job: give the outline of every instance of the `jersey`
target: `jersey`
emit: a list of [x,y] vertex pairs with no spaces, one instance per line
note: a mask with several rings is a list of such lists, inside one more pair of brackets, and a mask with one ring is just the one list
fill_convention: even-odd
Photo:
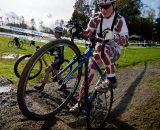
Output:
[[59,70],[61,65],[64,61],[64,46],[60,46],[62,47],[57,47],[53,49],[51,53],[56,52],[55,58],[53,62],[52,61],[51,66],[55,69]]
[[[113,32],[114,34],[118,34],[119,36],[123,36],[127,38],[127,39],[129,38],[128,34],[128,30],[124,17],[122,17],[122,16],[118,14],[116,19],[115,24],[113,28]],[[97,34],[100,33],[100,25],[101,21],[102,13],[96,13],[91,19],[88,25],[87,30],[92,32],[96,32]],[[103,18],[102,27],[102,32],[106,29],[111,29],[112,24],[115,16],[115,11],[110,18]]]

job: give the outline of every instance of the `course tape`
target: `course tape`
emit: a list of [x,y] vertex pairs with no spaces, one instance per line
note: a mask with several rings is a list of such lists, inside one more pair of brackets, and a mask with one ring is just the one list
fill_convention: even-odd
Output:
[[50,34],[37,31],[33,30],[25,29],[17,27],[11,26],[0,25],[0,29],[1,28],[14,31],[19,32],[30,34],[42,37],[47,38],[54,38],[54,35]]
[[[22,35],[9,33],[0,32],[0,35],[12,37],[16,37],[28,40],[32,40],[33,41],[47,43],[52,40],[53,40],[57,39],[53,36],[55,35],[50,34],[37,31],[33,30],[25,29],[17,27],[12,26],[0,25],[0,28],[7,29],[5,30],[10,30],[18,32],[27,33],[25,34],[35,35],[33,36]],[[76,40],[75,42],[85,43],[84,40]],[[63,39],[67,39],[69,38],[63,37]],[[86,47],[84,46],[80,46],[79,44],[79,47]]]
[[20,38],[27,40],[29,40],[33,41],[46,43],[52,40],[50,39],[45,39],[41,37],[34,36],[34,37],[31,36],[21,35],[8,33],[0,32],[0,35],[11,37],[15,37]]

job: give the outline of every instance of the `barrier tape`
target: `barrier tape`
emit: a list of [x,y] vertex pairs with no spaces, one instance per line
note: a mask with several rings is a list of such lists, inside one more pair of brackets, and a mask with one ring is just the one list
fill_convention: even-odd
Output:
[[52,40],[49,39],[45,39],[41,37],[35,37],[37,36],[33,37],[32,36],[20,35],[16,34],[6,33],[0,32],[0,35],[11,37],[15,37],[20,38],[27,40],[32,40],[33,41],[46,43]]
[[[10,26],[0,25],[0,29],[1,28],[14,31],[19,32],[25,33],[28,34],[34,35],[34,37],[30,36],[16,34],[8,33],[0,32],[0,36],[1,35],[12,37],[16,37],[28,40],[32,40],[33,41],[46,43],[52,40],[53,40],[57,39],[53,36],[55,35],[50,34],[37,31],[33,30],[25,29],[17,27]],[[83,44],[83,40],[78,40],[76,41],[79,42],[81,41]],[[63,39],[67,39],[69,38],[63,37]],[[79,44],[79,47],[86,47],[84,46],[80,46]]]
[[14,31],[19,32],[30,34],[42,37],[50,38],[54,38],[54,35],[50,34],[37,31],[33,30],[25,29],[17,27],[10,26],[0,25],[0,29],[1,28]]

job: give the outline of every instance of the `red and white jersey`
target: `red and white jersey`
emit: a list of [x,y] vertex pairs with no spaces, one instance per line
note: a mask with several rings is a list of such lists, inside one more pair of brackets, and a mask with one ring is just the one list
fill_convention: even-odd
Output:
[[[113,30],[113,33],[118,34],[121,36],[125,36],[128,40],[128,28],[125,21],[124,17],[123,17],[118,14],[118,16],[115,23]],[[87,30],[92,32],[96,31],[96,33],[100,33],[100,26],[102,14],[100,12],[98,13],[97,13],[91,18],[87,28]],[[112,24],[115,16],[115,14],[114,12],[110,18],[103,18],[102,29],[102,33],[105,29],[109,28],[107,29],[111,29]]]

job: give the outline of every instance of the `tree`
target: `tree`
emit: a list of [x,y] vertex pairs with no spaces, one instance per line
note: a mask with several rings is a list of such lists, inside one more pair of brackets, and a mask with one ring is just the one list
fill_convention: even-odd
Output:
[[55,22],[56,27],[57,26],[59,26],[63,27],[65,22],[64,21],[63,19],[58,20],[58,18]]
[[117,7],[122,15],[127,18],[133,18],[133,17],[141,14],[141,9],[143,5],[141,2],[141,0],[118,0],[117,5]]
[[127,23],[130,29],[130,25],[132,21],[134,21],[137,16],[140,16],[141,12],[141,9],[143,5],[140,0],[119,0],[117,3],[117,9],[120,14],[125,17]]
[[3,24],[3,17],[1,15],[0,20],[0,24],[4,25]]
[[35,26],[36,24],[35,20],[34,19],[33,17],[30,22],[30,23],[32,27],[30,27],[34,30],[36,30]]
[[159,12],[158,13],[159,18],[160,16],[160,4],[158,7]]
[[70,25],[76,25],[76,24],[81,26],[82,28],[86,28],[87,26],[87,22],[88,24],[89,19],[84,13],[76,10],[75,9],[72,15],[71,20],[67,23]]
[[68,21],[68,25],[79,25],[84,28],[88,27],[87,26],[88,21],[89,23],[89,18],[88,13],[89,15],[91,11],[90,10],[89,5],[89,1],[85,0],[76,0],[74,7],[74,11],[72,15],[71,20]]
[[155,33],[154,38],[156,42],[157,40],[160,44],[160,36],[159,38],[160,34],[160,17],[156,19],[155,22],[154,28],[155,30],[154,29]]

